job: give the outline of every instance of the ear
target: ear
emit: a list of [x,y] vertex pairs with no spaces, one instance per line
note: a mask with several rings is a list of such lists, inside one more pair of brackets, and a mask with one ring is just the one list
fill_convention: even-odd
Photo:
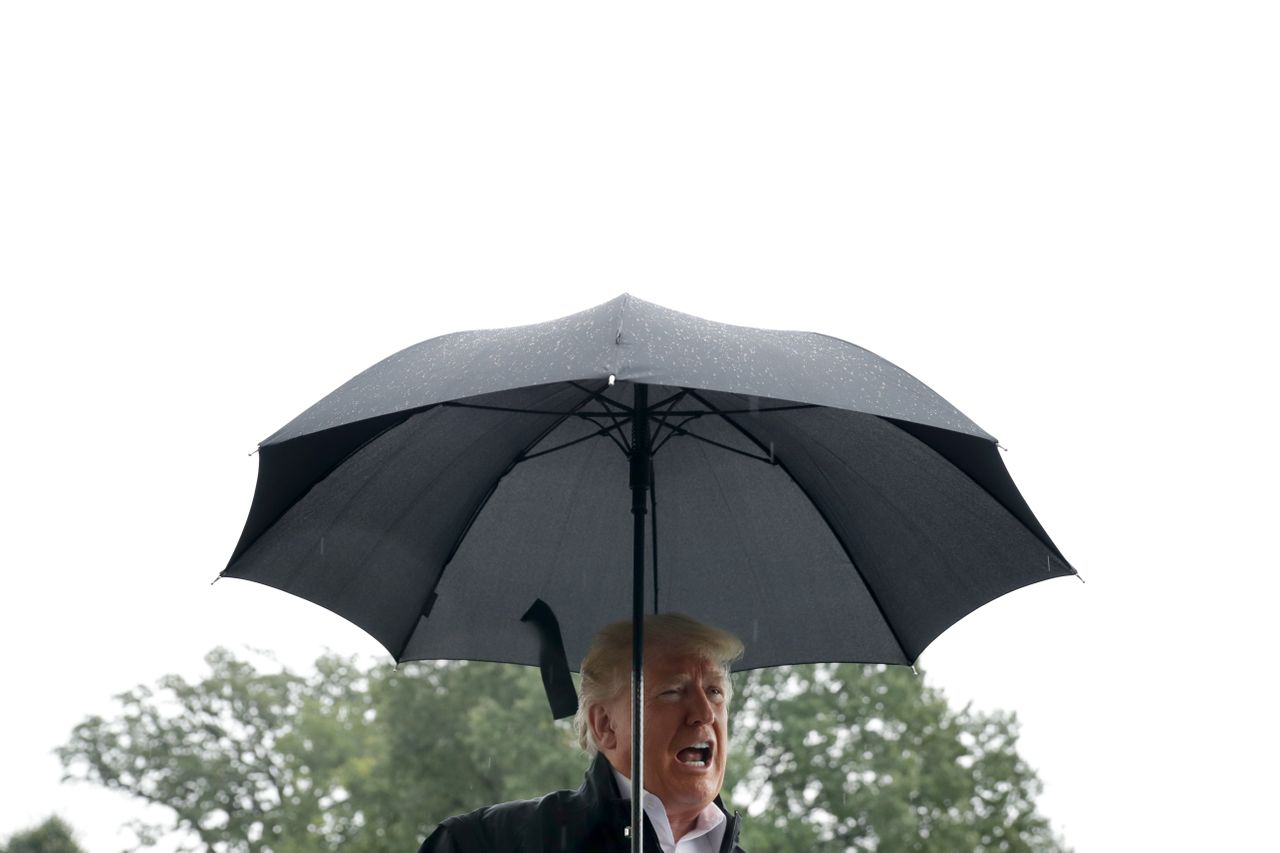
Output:
[[603,703],[595,703],[588,710],[588,720],[591,732],[598,747],[601,751],[610,751],[616,749],[618,744],[618,737],[616,729],[616,723]]

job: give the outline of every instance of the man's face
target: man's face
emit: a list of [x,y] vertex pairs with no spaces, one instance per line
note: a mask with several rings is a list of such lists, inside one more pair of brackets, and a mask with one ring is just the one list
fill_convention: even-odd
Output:
[[[715,663],[696,655],[663,653],[657,650],[646,659],[644,671],[645,688],[644,787],[659,798],[672,816],[700,812],[722,789],[727,753],[727,677]],[[630,731],[631,697],[629,688],[606,707],[616,738],[600,745],[612,765],[625,775],[630,776],[631,748]]]

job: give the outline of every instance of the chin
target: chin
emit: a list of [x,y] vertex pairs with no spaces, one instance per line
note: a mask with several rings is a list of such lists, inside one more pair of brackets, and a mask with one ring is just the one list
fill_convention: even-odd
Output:
[[685,805],[695,805],[704,806],[712,801],[720,791],[722,778],[710,776],[702,779],[684,780],[680,783],[672,786],[674,792]]

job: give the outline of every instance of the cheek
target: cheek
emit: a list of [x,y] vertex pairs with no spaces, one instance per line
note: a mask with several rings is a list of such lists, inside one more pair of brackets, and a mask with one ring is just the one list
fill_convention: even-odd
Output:
[[652,744],[656,750],[660,744],[665,744],[679,732],[682,715],[669,704],[656,703],[652,706],[646,708],[645,728],[646,732],[646,744]]

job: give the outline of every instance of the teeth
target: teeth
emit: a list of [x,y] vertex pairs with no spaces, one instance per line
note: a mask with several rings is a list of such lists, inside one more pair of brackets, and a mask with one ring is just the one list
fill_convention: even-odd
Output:
[[[709,741],[702,741],[686,746],[677,752],[682,753],[686,750],[705,750],[709,759],[712,748]],[[681,759],[681,763],[691,767],[706,767],[708,762],[700,758],[687,761]]]

